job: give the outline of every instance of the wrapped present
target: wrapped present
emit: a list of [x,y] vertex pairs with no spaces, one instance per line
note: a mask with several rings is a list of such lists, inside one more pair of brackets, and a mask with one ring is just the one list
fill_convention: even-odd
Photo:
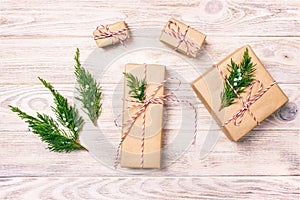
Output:
[[237,141],[250,131],[288,101],[287,97],[279,87],[255,54],[249,45],[247,45],[238,49],[190,84],[205,106],[211,113],[228,138],[232,140]]
[[126,24],[125,21],[120,21],[115,23],[107,25],[102,25],[96,28],[93,33],[94,37],[94,41],[95,40],[98,47],[103,47],[111,45],[118,43],[120,43],[124,45],[124,41],[128,38],[129,38],[129,32]]
[[177,50],[183,53],[192,57],[196,57],[198,52],[200,51],[200,47],[201,47],[206,37],[206,35],[175,19],[171,18],[167,23],[164,28],[160,37],[160,41],[161,41],[173,47]]
[[139,64],[126,64],[125,69],[124,96],[122,126],[122,138],[120,154],[120,166],[128,168],[160,168],[161,150],[162,127],[163,119],[163,100],[158,98],[164,96],[164,85],[162,84],[165,79],[165,66],[161,65]]

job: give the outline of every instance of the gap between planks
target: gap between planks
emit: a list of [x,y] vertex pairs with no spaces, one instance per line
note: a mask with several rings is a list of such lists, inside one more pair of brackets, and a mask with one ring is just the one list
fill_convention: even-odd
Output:
[[291,177],[298,178],[299,178],[300,181],[300,175],[193,175],[187,176],[189,175],[183,176],[184,175],[174,176],[155,176],[157,175],[151,176],[134,176],[130,175],[126,176],[119,175],[113,176],[110,175],[106,176],[59,176],[29,176],[23,175],[25,176],[0,176],[0,182],[2,178],[3,179],[11,179],[9,178],[18,179],[22,179],[26,178],[30,179],[31,178],[44,179],[55,178],[59,179],[76,178],[84,179],[97,178],[101,178],[118,179],[122,178],[131,179],[164,179],[168,178],[173,179],[177,179],[185,178],[189,179],[196,178],[221,178],[219,179],[226,178],[247,178],[251,179],[252,177],[259,178],[293,178]]
[[[47,35],[40,35],[24,36],[6,35],[0,35],[0,39],[68,39],[73,38],[71,39],[82,38],[88,38],[92,39],[92,37],[91,36],[81,35],[83,36],[78,35],[74,36],[75,35],[55,35],[51,36]],[[213,34],[209,34],[209,36],[227,38],[283,38],[300,38],[300,36],[282,35],[276,36],[278,35],[257,35],[259,36],[251,35],[236,35],[238,36],[230,35],[225,35]],[[139,37],[144,37],[142,36],[136,36],[132,35],[130,36]]]

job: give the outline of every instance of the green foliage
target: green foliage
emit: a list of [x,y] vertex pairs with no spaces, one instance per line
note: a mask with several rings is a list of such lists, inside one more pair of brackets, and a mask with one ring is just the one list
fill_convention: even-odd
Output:
[[[230,66],[228,63],[228,67],[227,69],[229,73],[229,75],[227,79],[236,92],[240,95],[240,94],[244,93],[246,88],[250,86],[255,79],[254,71],[256,70],[255,67],[257,65],[252,63],[251,58],[248,53],[248,49],[247,47],[243,55],[243,59],[239,64],[235,63],[231,58],[231,62]],[[219,110],[220,110],[233,104],[236,103],[237,96],[232,89],[229,84],[225,81],[224,82],[224,87],[222,92],[220,96],[221,100],[221,105]]]
[[123,73],[127,79],[127,85],[130,89],[129,93],[133,99],[134,98],[135,98],[141,101],[143,101],[145,99],[145,95],[146,83],[145,79],[143,79],[139,80],[137,77],[130,73],[123,72]]
[[76,62],[75,69],[75,73],[77,82],[79,86],[75,88],[79,93],[79,97],[74,97],[81,102],[83,106],[83,110],[94,124],[95,125],[98,118],[102,111],[101,97],[102,95],[100,84],[96,82],[96,81],[90,73],[82,67],[80,62],[79,59],[79,50],[77,47],[76,53],[74,58]]
[[[51,151],[62,152],[69,152],[75,150],[86,149],[78,143],[78,139],[79,133],[82,130],[84,123],[83,117],[79,116],[78,110],[75,107],[68,104],[68,100],[55,90],[51,84],[47,82],[42,78],[38,77],[42,84],[52,93],[54,100],[55,106],[51,106],[52,110],[56,116],[56,120],[49,116],[44,114],[37,113],[37,117],[30,116],[16,107],[10,106],[12,111],[18,113],[19,117],[25,120],[34,133],[39,135],[42,141],[48,143],[48,147]],[[101,93],[99,85],[94,81],[90,73],[89,73],[82,68],[79,61],[79,52],[78,48],[75,56],[76,64],[75,69],[75,73],[78,79],[77,79],[80,85],[81,86],[89,86],[91,90],[87,91],[82,89],[82,87],[78,89],[84,99],[86,94],[88,99],[92,99],[94,104],[93,109],[99,108],[93,113],[88,109],[87,109],[91,114],[89,115],[91,119],[96,119],[99,114],[99,110],[101,110],[100,97],[101,99]]]
[[54,99],[55,107],[51,107],[53,111],[56,115],[58,122],[71,131],[73,136],[77,139],[78,134],[81,130],[83,126],[84,122],[82,118],[82,117],[79,116],[78,111],[74,106],[68,105],[68,103],[67,99],[63,97],[60,93],[56,91],[50,83],[48,83],[43,79],[39,77],[38,76],[39,79],[42,83],[52,94]]
[[77,142],[78,138],[78,133],[76,136],[73,131],[69,131],[68,135],[65,130],[61,129],[60,129],[58,124],[54,119],[47,115],[43,114],[37,113],[37,118],[31,116],[22,111],[18,108],[17,107],[9,106],[13,112],[16,112],[21,119],[25,119],[25,122],[29,124],[29,126],[32,130],[32,132],[36,134],[40,137],[42,141],[48,143],[48,148],[50,151],[61,152],[68,152],[76,150],[87,150]]

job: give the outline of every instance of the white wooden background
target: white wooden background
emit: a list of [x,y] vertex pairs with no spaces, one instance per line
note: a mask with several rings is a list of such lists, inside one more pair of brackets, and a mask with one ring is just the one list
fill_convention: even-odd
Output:
[[[300,70],[299,66],[300,50],[300,0],[243,1],[193,0],[189,1],[175,0],[104,1],[72,0],[59,1],[43,0],[0,0],[0,158],[0,199],[178,199],[299,199],[300,170],[299,163],[300,131],[299,114],[294,121],[284,122],[273,115],[239,143],[231,142],[222,134],[213,150],[204,160],[193,159],[192,149],[169,167],[146,176],[131,175],[113,170],[101,165],[87,152],[76,152],[65,154],[49,152],[37,136],[28,131],[24,122],[8,109],[9,104],[16,105],[28,112],[47,111],[52,102],[50,94],[41,86],[36,77],[40,76],[51,82],[64,95],[72,99],[75,79],[73,73],[73,57],[76,46],[81,49],[81,59],[84,60],[95,47],[91,34],[94,28],[101,23],[125,19],[132,31],[146,27],[161,28],[171,15],[208,34],[204,48],[217,61],[244,44],[250,44],[293,103],[299,106]],[[199,102],[199,111],[202,119],[209,118],[209,114]]]

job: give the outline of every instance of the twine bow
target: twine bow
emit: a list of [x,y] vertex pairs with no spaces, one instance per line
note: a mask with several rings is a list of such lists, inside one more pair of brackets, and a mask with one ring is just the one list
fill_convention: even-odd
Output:
[[[125,45],[124,41],[127,39],[127,34],[126,37],[124,38],[119,37],[125,33],[126,34],[126,32],[128,29],[127,27],[123,28],[120,30],[114,32],[110,30],[109,25],[100,25],[100,28],[99,25],[96,29],[99,33],[99,34],[94,36],[94,40],[97,40],[111,37],[116,38],[124,47]],[[114,44],[114,42],[112,39],[112,44]]]
[[[119,162],[120,150],[122,143],[124,142],[133,126],[138,118],[138,117],[142,116],[142,129],[141,148],[140,167],[143,168],[144,166],[144,153],[145,131],[145,124],[146,124],[145,120],[146,112],[145,112],[148,105],[153,104],[165,104],[166,102],[177,103],[184,103],[188,105],[193,109],[194,113],[194,133],[193,140],[192,144],[194,144],[196,140],[197,128],[197,111],[194,105],[188,101],[186,100],[180,100],[175,96],[174,92],[179,89],[179,88],[181,84],[180,80],[176,78],[168,78],[162,82],[155,88],[153,92],[149,97],[142,101],[135,99],[128,98],[124,101],[135,103],[137,104],[135,104],[127,107],[126,110],[128,110],[135,107],[139,107],[138,111],[134,114],[131,117],[128,121],[121,125],[124,127],[128,127],[125,132],[124,132],[118,145],[117,152],[115,159],[114,167],[116,168]],[[171,80],[174,79],[178,81],[178,87],[174,90],[169,92],[169,93],[159,96],[155,97],[157,93],[164,85],[167,81]],[[115,119],[114,122],[117,127],[122,127],[117,123],[117,119]],[[144,76],[146,76],[146,73],[147,65],[145,65]],[[146,95],[146,90],[145,93]]]
[[[180,26],[177,23],[173,21],[169,21],[167,25],[167,28],[172,32],[166,32],[166,30],[164,30],[164,32],[177,39],[178,39],[178,43],[174,50],[178,50],[179,46],[183,43],[185,45],[186,49],[186,53],[187,55],[196,54],[198,49],[198,47],[195,51],[191,50],[195,45],[194,43],[186,39],[186,36],[190,28],[190,26],[188,26],[182,34]],[[172,24],[175,27],[173,28],[172,29]]]
[[[238,126],[242,123],[245,112],[246,113],[247,110],[251,116],[259,126],[260,123],[257,118],[254,114],[250,109],[250,106],[253,104],[265,94],[269,89],[273,87],[276,83],[275,81],[270,84],[269,86],[264,89],[263,88],[263,83],[259,80],[254,80],[251,84],[249,88],[249,91],[246,97],[246,101],[245,102],[242,98],[230,83],[227,78],[221,70],[217,64],[216,66],[219,72],[222,77],[234,92],[242,104],[243,106],[237,112],[237,113],[223,123],[222,126],[224,126],[228,124],[232,121],[234,121],[234,126]],[[257,92],[253,94],[253,89],[256,84],[259,84]]]

